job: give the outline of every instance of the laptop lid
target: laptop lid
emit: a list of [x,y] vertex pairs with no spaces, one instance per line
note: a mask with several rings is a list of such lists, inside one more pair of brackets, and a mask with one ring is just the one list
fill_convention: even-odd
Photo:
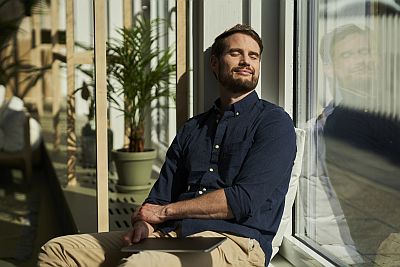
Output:
[[226,240],[226,237],[188,237],[186,238],[148,238],[143,240],[138,243],[132,244],[121,249],[122,252],[127,252],[136,253],[142,251],[150,250],[154,250],[166,252],[209,252],[217,247]]

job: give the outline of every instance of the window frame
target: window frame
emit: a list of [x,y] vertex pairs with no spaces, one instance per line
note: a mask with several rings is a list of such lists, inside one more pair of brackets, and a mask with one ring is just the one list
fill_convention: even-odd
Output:
[[[279,103],[292,117],[296,127],[301,127],[297,124],[299,116],[307,118],[310,111],[307,105],[306,114],[300,114],[298,97],[300,97],[301,91],[301,87],[310,88],[316,84],[316,78],[313,69],[318,67],[318,58],[313,57],[310,59],[309,55],[313,55],[316,50],[315,46],[318,42],[312,42],[314,46],[309,46],[308,39],[318,40],[314,33],[319,32],[316,30],[310,30],[310,27],[318,26],[316,22],[318,18],[318,13],[314,11],[318,9],[318,0],[300,1],[285,1],[285,3],[281,8],[280,29],[281,39],[284,43],[282,54],[279,62],[281,71],[280,80],[279,99]],[[296,266],[304,264],[302,259],[306,258],[308,261],[320,266],[338,266],[339,261],[333,257],[327,255],[314,244],[296,236],[296,227],[300,220],[297,219],[299,214],[299,194],[297,194],[292,210],[291,217],[292,225],[288,227],[278,254],[281,255]],[[304,97],[308,99],[310,96],[308,89],[307,93]]]

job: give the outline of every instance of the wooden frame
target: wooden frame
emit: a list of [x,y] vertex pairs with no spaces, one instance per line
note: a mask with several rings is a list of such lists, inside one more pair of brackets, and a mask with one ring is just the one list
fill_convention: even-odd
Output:
[[178,130],[189,117],[189,86],[188,82],[187,59],[187,26],[187,11],[186,0],[177,0],[177,30],[176,53],[177,61],[176,98],[176,126]]
[[[75,99],[74,95],[75,85],[75,64],[91,64],[94,56],[96,84],[96,136],[97,158],[97,224],[99,232],[109,231],[108,198],[108,159],[107,136],[108,120],[107,116],[106,65],[106,40],[107,36],[106,13],[106,0],[93,0],[95,48],[94,54],[92,52],[76,53],[74,50],[74,0],[66,0],[66,14],[67,18],[66,33],[67,41],[66,45],[67,79],[67,92],[68,96],[67,115],[67,149],[68,157],[67,168],[68,186],[73,186],[77,184],[77,180],[75,172],[76,162],[76,152],[75,113]],[[189,118],[189,103],[187,75],[186,22],[186,8],[187,0],[177,0],[177,7],[177,77],[178,89],[177,98],[177,125],[178,127]],[[123,24],[126,28],[132,25],[132,18],[133,6],[131,0],[124,0],[123,5],[124,11]],[[53,117],[59,112],[59,103],[53,103]],[[53,53],[59,53],[55,47],[56,40],[54,40],[53,49]],[[57,30],[52,28],[53,32]]]
[[107,99],[106,68],[106,17],[105,0],[93,0],[94,14],[95,57],[95,76],[96,92],[95,96],[96,102],[96,133],[97,165],[97,218],[98,232],[109,231],[108,200],[108,152],[107,131],[108,127],[107,122]]

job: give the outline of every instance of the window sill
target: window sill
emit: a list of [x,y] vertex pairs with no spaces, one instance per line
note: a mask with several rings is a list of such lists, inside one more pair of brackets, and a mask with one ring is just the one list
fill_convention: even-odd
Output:
[[324,267],[328,267],[335,266],[330,262],[310,248],[292,236],[284,236],[282,244],[279,250],[279,255],[289,262],[295,266],[307,266]]

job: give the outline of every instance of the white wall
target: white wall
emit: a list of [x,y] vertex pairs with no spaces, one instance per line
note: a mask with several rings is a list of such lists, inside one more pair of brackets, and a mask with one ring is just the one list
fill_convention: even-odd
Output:
[[[94,35],[93,32],[93,6],[91,0],[74,0],[74,37],[75,41],[86,46],[93,46]],[[76,93],[75,96],[75,108],[76,116],[85,116],[88,112],[89,108],[88,106],[88,102],[82,99],[80,93]],[[75,71],[75,88],[81,87],[83,81],[88,80],[88,77],[78,71]],[[75,47],[76,52],[83,50]],[[92,67],[88,64],[86,65],[87,69]]]
[[259,33],[263,40],[264,48],[259,83],[256,89],[259,96],[272,102],[278,103],[279,81],[278,72],[279,74],[279,0],[264,1],[260,0],[200,0],[202,1],[189,0],[189,10],[190,14],[189,27],[189,40],[190,48],[189,67],[190,75],[189,75],[191,90],[193,93],[193,115],[208,110],[214,101],[218,96],[218,88],[217,83],[210,69],[209,64],[210,48],[216,36],[238,23],[249,24]]
[[[113,149],[118,149],[124,146],[125,133],[124,120],[123,112],[114,107],[123,108],[124,106],[123,99],[115,95],[114,94],[113,98],[118,101],[118,105],[111,103],[109,116],[110,120],[110,126],[113,132]],[[123,18],[124,14],[123,5],[123,0],[107,0],[108,30],[108,36],[109,40],[114,39],[121,39],[121,37],[116,30],[123,27]],[[132,3],[133,11],[134,15],[142,11],[142,0],[133,0]]]
[[[123,26],[123,0],[108,0],[108,39],[120,39],[120,35],[117,33],[117,29]],[[116,105],[112,102],[109,115],[110,121],[110,127],[113,132],[113,149],[118,149],[123,147],[124,143],[124,119],[123,112],[118,110],[114,108]],[[123,108],[124,104],[122,100],[114,95],[114,99],[119,100],[119,107]]]
[[262,60],[262,93],[262,98],[275,103],[279,102],[278,90],[279,86],[279,31],[279,18],[280,20],[279,0],[270,0],[268,1],[262,1],[261,32],[264,48]]

